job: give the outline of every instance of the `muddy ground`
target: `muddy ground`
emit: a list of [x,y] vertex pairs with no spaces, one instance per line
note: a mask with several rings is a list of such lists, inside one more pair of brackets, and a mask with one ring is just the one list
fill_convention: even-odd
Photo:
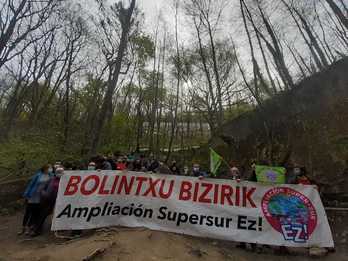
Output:
[[[64,260],[73,261],[80,261],[93,252],[98,249],[105,249],[104,253],[92,260],[119,261],[147,261],[178,260],[186,261],[203,260],[219,261],[224,260],[245,261],[250,260],[289,261],[298,261],[313,260],[313,257],[308,257],[308,250],[304,249],[294,249],[291,254],[282,254],[276,253],[272,248],[263,248],[262,253],[257,253],[253,251],[236,248],[236,243],[230,242],[217,241],[212,239],[205,239],[169,233],[153,231],[141,228],[136,229],[122,228],[118,228],[102,229],[94,232],[84,233],[81,238],[71,240],[61,239],[57,239],[49,230],[49,224],[46,224],[45,231],[42,235],[36,238],[30,238],[23,236],[17,236],[17,232],[21,221],[22,215],[20,212],[14,215],[0,217],[0,261],[60,261]],[[346,227],[347,220],[345,215],[341,216],[337,216],[333,226],[337,251],[319,259],[325,261],[330,260],[341,261],[348,260],[348,249]]]

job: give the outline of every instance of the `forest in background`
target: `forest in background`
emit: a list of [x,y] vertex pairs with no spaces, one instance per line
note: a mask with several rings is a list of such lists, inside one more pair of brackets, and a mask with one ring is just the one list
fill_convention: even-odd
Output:
[[145,26],[146,16],[138,6],[140,0],[118,1],[93,0],[87,10],[85,1],[49,0],[0,0],[0,174],[15,173],[19,175],[29,174],[43,163],[59,160],[86,160],[97,153],[106,154],[118,151],[126,153],[146,149],[166,161],[171,158],[173,150],[206,144],[211,136],[217,135],[225,122],[257,106],[261,108],[267,99],[276,99],[278,93],[293,89],[300,80],[324,70],[334,62],[348,55],[348,6],[345,0],[233,0],[169,0],[170,12],[158,12],[156,22],[151,27]]

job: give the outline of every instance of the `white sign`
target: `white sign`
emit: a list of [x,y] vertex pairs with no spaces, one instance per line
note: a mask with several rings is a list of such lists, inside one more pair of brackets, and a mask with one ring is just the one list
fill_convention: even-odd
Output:
[[68,171],[61,179],[54,215],[52,230],[89,229],[112,226],[143,227],[156,230],[242,242],[299,247],[333,247],[334,245],[326,214],[317,191],[313,186],[301,185],[267,185],[251,182],[239,182],[230,180],[214,179],[199,179],[190,177],[144,173],[111,171]]

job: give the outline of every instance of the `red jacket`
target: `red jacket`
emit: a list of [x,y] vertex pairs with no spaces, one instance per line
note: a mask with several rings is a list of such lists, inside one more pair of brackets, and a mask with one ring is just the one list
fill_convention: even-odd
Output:
[[120,162],[122,163],[117,163],[116,165],[116,169],[119,170],[125,170],[127,168],[125,163]]

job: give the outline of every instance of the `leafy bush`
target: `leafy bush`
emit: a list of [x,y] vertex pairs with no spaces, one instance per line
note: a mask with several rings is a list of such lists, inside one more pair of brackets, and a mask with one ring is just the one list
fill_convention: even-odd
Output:
[[0,149],[0,180],[8,176],[8,179],[11,179],[31,175],[39,168],[43,165],[51,162],[51,163],[58,159],[60,155],[58,153],[58,145],[46,138],[39,136],[32,137],[18,138],[11,138],[8,142],[1,144]]

